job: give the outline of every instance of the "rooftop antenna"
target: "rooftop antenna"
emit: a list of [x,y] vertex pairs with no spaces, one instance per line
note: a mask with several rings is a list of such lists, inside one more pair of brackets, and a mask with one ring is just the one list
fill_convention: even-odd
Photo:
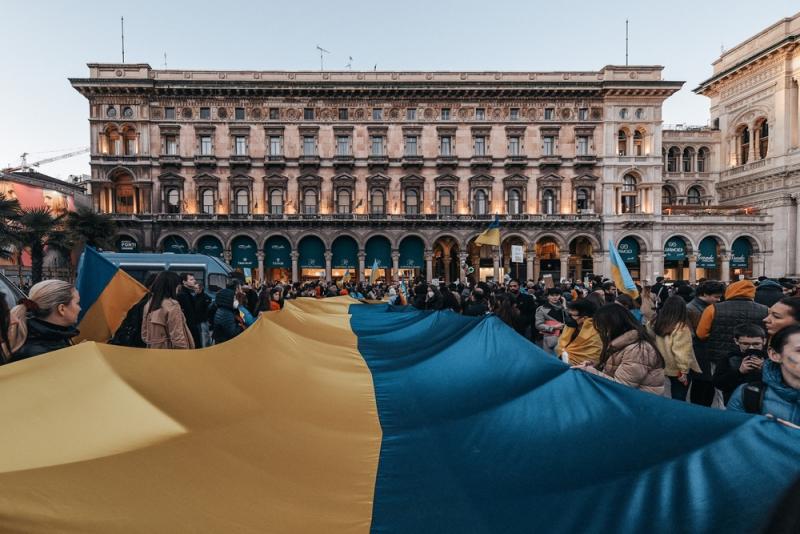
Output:
[[168,53],[164,52],[164,68],[167,69],[167,54]]
[[628,57],[629,53],[628,50],[628,44],[629,40],[628,33],[629,23],[628,19],[626,19],[625,24],[626,29],[625,32],[625,65],[628,66]]
[[124,31],[124,17],[121,17],[121,45],[122,59],[122,63],[126,62],[125,61],[125,52]]
[[352,56],[349,56],[349,60],[347,66],[346,64],[346,68],[349,70],[352,70],[352,60],[353,60]]
[[320,55],[320,59],[321,71],[324,70],[324,58],[323,54],[330,54],[330,51],[327,50],[323,48],[319,45],[316,45],[316,49],[319,51]]

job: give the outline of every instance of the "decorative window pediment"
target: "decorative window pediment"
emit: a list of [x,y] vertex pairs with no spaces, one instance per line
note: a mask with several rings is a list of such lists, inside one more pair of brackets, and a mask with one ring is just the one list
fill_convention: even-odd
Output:
[[552,185],[559,185],[563,181],[562,177],[556,174],[550,174],[539,178],[539,182],[543,184]]
[[480,175],[472,176],[469,180],[471,187],[491,187],[494,182],[494,178],[491,176],[483,174]]
[[301,188],[304,187],[314,187],[318,188],[321,186],[322,178],[317,175],[307,174],[301,176],[297,178],[298,184]]
[[503,179],[505,186],[510,187],[523,187],[527,186],[528,181],[528,177],[524,175],[520,174],[513,174],[508,176]]
[[368,186],[371,188],[376,187],[388,187],[390,183],[391,179],[387,176],[383,174],[378,173],[370,176],[367,179]]
[[596,176],[594,176],[589,174],[585,174],[574,178],[575,183],[594,183],[598,181],[600,179]]
[[348,187],[352,188],[355,184],[355,177],[349,174],[339,174],[332,179],[333,183],[336,187]]
[[219,178],[213,175],[212,175],[206,173],[195,176],[194,180],[197,185],[202,186],[216,187],[219,182]]
[[512,125],[510,126],[506,126],[505,129],[507,136],[524,136],[527,127],[520,125]]
[[399,180],[404,187],[409,186],[423,186],[425,181],[424,177],[414,174],[410,175],[406,175]]
[[277,174],[271,174],[273,175],[265,176],[263,180],[265,184],[271,187],[283,187],[285,188],[288,182],[288,177]]
[[168,173],[161,174],[158,178],[160,183],[163,185],[181,185],[185,182],[185,178],[175,173],[168,172]]
[[239,174],[241,175],[234,175],[229,178],[229,183],[234,187],[250,187],[253,182],[253,178],[249,176]]
[[280,125],[270,125],[265,127],[265,132],[267,137],[272,136],[282,136],[284,133],[284,126]]
[[213,135],[216,127],[211,124],[206,125],[196,125],[194,129],[195,129],[195,134],[199,136],[202,135]]
[[435,178],[435,182],[439,187],[439,185],[444,186],[457,186],[460,180],[459,177],[451,174],[445,174]]
[[159,128],[161,135],[179,135],[180,131],[180,125],[159,125]]

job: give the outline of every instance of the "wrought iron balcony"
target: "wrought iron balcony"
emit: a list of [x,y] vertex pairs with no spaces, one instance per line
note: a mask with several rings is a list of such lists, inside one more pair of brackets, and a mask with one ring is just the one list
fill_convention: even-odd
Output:
[[577,166],[592,166],[597,163],[597,159],[596,155],[590,155],[587,154],[583,155],[578,155],[575,157],[574,164]]
[[265,158],[265,165],[274,167],[285,166],[286,161],[284,155],[267,155]]
[[216,167],[217,163],[217,158],[213,155],[194,155],[194,161],[196,166],[201,166]]
[[492,162],[492,157],[487,155],[473,155],[470,160],[471,167],[486,167],[491,166]]
[[453,155],[438,155],[436,162],[437,167],[451,167],[456,166],[458,162],[458,158]]
[[319,166],[320,162],[320,157],[317,155],[300,155],[298,163],[302,166]]
[[383,167],[388,166],[389,162],[388,156],[384,155],[368,155],[368,165],[371,167]]
[[402,165],[405,167],[411,167],[422,166],[423,162],[423,157],[418,155],[404,155],[402,161]]
[[231,166],[251,166],[251,157],[248,155],[231,155],[229,158],[229,162]]
[[527,156],[521,155],[513,155],[507,157],[505,161],[505,167],[522,167],[527,166],[528,162]]

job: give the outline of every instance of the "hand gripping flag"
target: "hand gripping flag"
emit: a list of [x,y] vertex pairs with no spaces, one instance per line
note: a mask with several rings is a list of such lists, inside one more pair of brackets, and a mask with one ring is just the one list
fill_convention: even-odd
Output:
[[81,311],[78,321],[79,335],[75,338],[75,342],[88,341],[108,342],[125,317],[129,309],[147,294],[147,289],[135,279],[112,263],[93,248],[87,246],[80,258],[77,275],[76,288],[80,296]]
[[634,299],[638,298],[639,294],[635,284],[616,247],[614,246],[612,241],[609,241],[609,246],[611,266],[611,275],[613,280],[619,291],[628,295]]
[[475,240],[475,244],[482,245],[500,246],[500,225],[499,218],[496,214],[495,217],[486,230],[479,235]]

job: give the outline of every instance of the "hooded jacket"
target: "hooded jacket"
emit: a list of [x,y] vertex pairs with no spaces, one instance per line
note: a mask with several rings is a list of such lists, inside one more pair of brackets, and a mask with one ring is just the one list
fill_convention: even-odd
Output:
[[[763,400],[761,414],[765,415],[769,414],[800,426],[800,391],[789,386],[782,380],[781,365],[766,359],[762,368],[763,381],[766,385]],[[727,407],[730,411],[745,412],[743,401],[743,390],[746,384],[742,384],[735,390]]]
[[33,317],[29,315],[27,319],[27,336],[25,342],[11,357],[10,362],[18,361],[64,348],[72,345],[71,338],[79,334],[79,332],[74,326],[66,327],[53,324]]
[[217,293],[215,300],[217,307],[214,318],[213,325],[213,337],[216,344],[222,343],[235,337],[243,331],[241,320],[237,320],[238,312],[234,306],[235,295],[232,289],[223,289]]
[[706,342],[707,355],[711,362],[718,362],[727,357],[729,353],[735,351],[737,347],[734,342],[733,333],[735,327],[742,323],[750,323],[761,326],[768,312],[767,307],[754,301],[756,289],[753,283],[747,279],[730,284],[725,293],[725,301],[707,306],[702,315],[696,331],[698,339]]
[[588,366],[586,370],[633,388],[663,396],[665,379],[664,368],[658,354],[652,345],[639,337],[639,333],[635,330],[631,330],[614,339],[609,345],[612,352],[601,371]]
[[701,370],[696,359],[693,348],[691,328],[686,325],[681,325],[665,336],[659,336],[648,326],[649,333],[654,337],[656,347],[662,355],[665,365],[664,370],[664,374],[669,377],[676,377],[680,374],[686,375],[691,370],[699,373]]
[[767,279],[759,283],[755,295],[755,302],[770,307],[777,302],[783,297],[783,287],[778,282]]

